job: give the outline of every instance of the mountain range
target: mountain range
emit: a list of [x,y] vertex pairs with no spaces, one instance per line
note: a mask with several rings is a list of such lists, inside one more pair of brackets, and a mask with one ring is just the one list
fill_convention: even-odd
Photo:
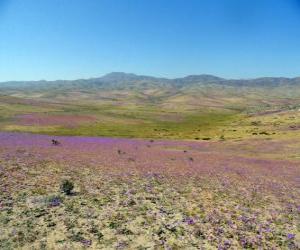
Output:
[[300,86],[300,77],[293,78],[279,77],[265,77],[250,79],[227,79],[207,74],[195,75],[190,75],[185,77],[172,79],[132,74],[133,73],[113,72],[97,78],[70,80],[63,80],[47,81],[43,80],[37,81],[16,81],[0,82],[0,88],[8,88],[42,86],[46,85],[50,86],[57,85],[75,85],[73,86],[85,85],[98,86],[104,88],[126,88],[134,86],[151,86],[155,85],[160,86],[186,87],[198,85],[205,85],[214,84],[227,86],[268,87],[276,87],[289,85],[292,86]]
[[199,75],[192,75],[181,78],[169,79],[118,72],[113,72],[98,78],[72,80],[40,81],[13,81],[0,83],[0,95],[4,95],[17,98],[60,103],[85,103],[89,105],[109,105],[125,107],[147,107],[154,106],[162,110],[191,110],[195,111],[209,108],[242,110],[255,109],[262,110],[273,108],[277,109],[295,107],[300,106],[300,77],[295,78],[273,77],[267,77],[252,79],[226,79],[219,77],[205,74]]

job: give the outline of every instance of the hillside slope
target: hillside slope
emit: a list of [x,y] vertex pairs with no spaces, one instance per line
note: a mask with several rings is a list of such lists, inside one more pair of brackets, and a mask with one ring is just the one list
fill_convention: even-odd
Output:
[[[298,126],[293,123],[298,121],[298,110],[300,106],[300,78],[262,78],[246,80],[229,80],[209,75],[196,75],[173,79],[159,78],[122,73],[111,73],[99,78],[85,79],[69,81],[8,82],[0,84],[0,130],[42,133],[62,135],[82,135],[153,138],[182,138],[186,139],[203,138],[218,138],[226,136],[230,138],[237,138],[252,136],[252,133],[256,133],[249,124],[256,121],[253,117],[270,114],[296,112],[296,120],[291,122],[281,121],[287,126]],[[278,119],[275,117],[265,117],[269,125],[269,119]],[[263,129],[272,130],[272,126],[268,125]],[[234,127],[239,132],[229,131]]]

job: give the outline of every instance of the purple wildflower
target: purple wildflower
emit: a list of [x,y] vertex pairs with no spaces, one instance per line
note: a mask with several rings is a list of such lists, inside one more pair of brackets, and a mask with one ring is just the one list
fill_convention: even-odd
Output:
[[51,207],[55,207],[60,205],[61,203],[61,199],[58,197],[54,197],[50,199],[49,202],[49,206]]
[[195,220],[193,218],[189,217],[185,219],[185,221],[188,225],[192,225],[195,224]]
[[91,240],[83,239],[82,238],[81,243],[86,246],[91,246],[92,242]]
[[287,236],[288,239],[291,240],[295,238],[295,234],[288,233]]

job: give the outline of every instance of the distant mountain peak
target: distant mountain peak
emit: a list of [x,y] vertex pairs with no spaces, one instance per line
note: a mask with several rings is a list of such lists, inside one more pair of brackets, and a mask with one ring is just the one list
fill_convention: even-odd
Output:
[[131,78],[132,79],[137,78],[138,76],[132,73],[116,72],[113,72],[109,73],[101,77],[102,80],[107,80],[111,81],[118,80],[122,80]]
[[133,73],[119,72],[112,72],[108,73],[101,77],[109,77],[124,76],[137,76],[137,75]]
[[207,74],[202,74],[198,75],[189,75],[181,79],[186,79],[197,80],[197,79],[206,81],[211,80],[224,80],[224,79],[213,75]]

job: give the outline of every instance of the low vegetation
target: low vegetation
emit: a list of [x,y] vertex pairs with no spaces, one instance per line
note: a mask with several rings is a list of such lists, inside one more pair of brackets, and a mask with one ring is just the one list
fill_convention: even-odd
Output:
[[[101,249],[143,249],[147,248],[188,249],[259,249],[299,249],[300,196],[298,188],[300,156],[298,150],[300,141],[289,141],[251,140],[244,142],[224,141],[215,143],[208,141],[192,141],[144,140],[80,137],[54,137],[61,142],[61,146],[53,146],[51,141],[53,137],[49,136],[11,133],[0,133],[0,174],[1,178],[0,189],[0,249],[7,249],[79,249],[84,248]],[[277,151],[281,152],[279,159]]]
[[[1,89],[0,106],[0,249],[214,249],[300,249],[300,191],[299,187],[300,145],[300,114],[298,80],[281,79],[279,86],[276,79],[265,79],[270,85],[258,85],[263,80],[251,81],[230,81],[210,76],[194,76],[172,81],[143,77],[139,80],[132,74],[126,83],[114,80],[115,74],[104,77],[105,85],[96,79],[68,82],[64,85],[46,84],[7,88]],[[214,82],[199,84],[195,80],[207,79]],[[243,86],[236,89],[237,82]]]

